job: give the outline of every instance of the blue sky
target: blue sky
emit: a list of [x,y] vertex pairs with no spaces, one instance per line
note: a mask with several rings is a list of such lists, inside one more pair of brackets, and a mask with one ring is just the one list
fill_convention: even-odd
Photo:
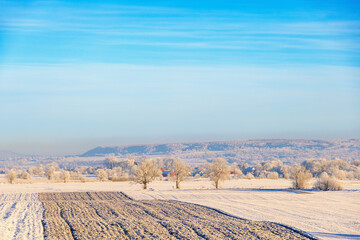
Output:
[[0,149],[35,154],[49,153],[56,154],[78,153],[98,145],[266,138],[360,138],[360,14],[358,1],[236,1],[0,1]]

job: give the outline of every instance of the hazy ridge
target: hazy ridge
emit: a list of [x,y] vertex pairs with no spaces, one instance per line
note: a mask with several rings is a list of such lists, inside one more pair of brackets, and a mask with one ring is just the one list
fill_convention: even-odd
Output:
[[105,156],[112,154],[122,157],[133,156],[161,156],[178,157],[186,159],[201,159],[206,160],[215,157],[224,157],[230,161],[264,161],[278,159],[283,161],[298,162],[310,158],[322,158],[331,159],[340,158],[348,161],[360,159],[360,139],[336,140],[297,140],[275,139],[273,140],[254,140],[232,141],[201,142],[187,143],[174,143],[152,144],[135,145],[113,146],[100,146],[92,149],[78,156],[81,157],[96,157]]
[[224,157],[229,163],[236,162],[246,162],[252,164],[256,164],[264,161],[279,160],[288,164],[298,163],[310,159],[321,159],[332,160],[338,158],[349,162],[360,159],[360,139],[334,140],[297,140],[274,139],[270,140],[250,140],[180,143],[143,144],[135,145],[109,146],[99,146],[79,155],[59,156],[42,156],[19,154],[8,151],[0,151],[0,168],[23,167],[27,167],[39,164],[47,164],[55,161],[62,165],[71,167],[83,165],[102,165],[105,159],[112,155],[121,158],[135,157],[135,159],[146,158],[178,158],[182,159],[187,163],[193,166],[202,165],[205,161],[210,161],[217,157]]

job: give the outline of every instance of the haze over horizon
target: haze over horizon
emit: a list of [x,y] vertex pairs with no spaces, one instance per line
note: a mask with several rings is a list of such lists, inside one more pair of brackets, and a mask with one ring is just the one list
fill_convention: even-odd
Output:
[[344,0],[314,1],[256,1],[249,3],[230,1],[121,1],[70,1],[0,1],[0,128],[0,149],[29,154],[75,154],[99,145],[106,145],[258,139],[339,139],[360,138],[360,17],[358,1]]

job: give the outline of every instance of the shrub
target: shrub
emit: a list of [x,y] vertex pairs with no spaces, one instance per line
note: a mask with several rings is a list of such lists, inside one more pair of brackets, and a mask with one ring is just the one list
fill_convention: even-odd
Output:
[[355,178],[355,172],[346,172],[346,178],[350,180],[356,179]]
[[277,172],[271,172],[267,174],[267,178],[270,179],[278,179],[279,175]]
[[55,177],[55,167],[51,166],[50,166],[46,169],[45,174],[48,179],[49,180],[53,180]]
[[44,176],[45,174],[45,169],[43,165],[41,163],[39,166],[35,167],[31,167],[29,170],[29,174],[32,176]]
[[249,172],[249,173],[246,174],[245,178],[249,180],[254,179],[254,178],[253,174]]
[[360,166],[360,160],[354,160],[351,164],[355,166]]
[[103,181],[108,180],[108,176],[107,172],[103,169],[99,169],[96,171],[96,175],[100,181]]
[[127,176],[113,176],[111,179],[111,181],[116,182],[120,182],[129,181],[129,177]]
[[24,170],[21,175],[21,179],[26,179],[24,180],[30,179],[30,174],[26,171]]
[[62,171],[61,173],[61,177],[60,175],[61,180],[65,183],[69,182],[70,178],[70,173],[67,171]]
[[266,173],[262,172],[260,173],[258,173],[257,178],[262,179],[266,178]]
[[233,178],[238,179],[236,178],[241,178],[243,177],[243,173],[239,167],[237,163],[233,163],[231,166],[231,170],[233,173]]
[[293,187],[296,189],[306,188],[308,182],[312,177],[312,175],[309,170],[306,170],[305,167],[297,165],[293,167]]
[[336,191],[343,190],[343,185],[334,177],[329,177],[327,173],[325,172],[323,172],[320,177],[317,181],[315,185],[315,188],[319,190],[326,191]]
[[360,166],[358,167],[357,168],[354,173],[354,178],[358,179],[359,181],[360,179]]
[[17,174],[15,169],[11,169],[7,174],[7,178],[10,184],[13,184],[15,181],[17,177]]
[[88,180],[87,179],[85,176],[81,175],[79,179],[82,183],[84,183]]
[[346,179],[347,173],[347,172],[343,170],[335,169],[333,172],[332,176],[336,177],[338,179],[342,180]]

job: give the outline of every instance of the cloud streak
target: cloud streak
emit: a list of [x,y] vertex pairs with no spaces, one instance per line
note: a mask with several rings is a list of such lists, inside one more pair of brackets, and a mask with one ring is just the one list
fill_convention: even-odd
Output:
[[282,19],[268,19],[268,14],[242,14],[223,11],[196,12],[186,9],[175,8],[109,5],[99,5],[95,8],[75,8],[59,3],[26,9],[17,12],[9,10],[5,12],[0,23],[0,28],[10,34],[20,34],[24,32],[36,32],[44,37],[49,34],[84,35],[95,45],[98,40],[100,44],[158,46],[182,48],[217,49],[229,50],[242,49],[262,50],[266,48],[273,49],[319,49],[337,51],[358,51],[359,47],[360,29],[360,21],[348,20],[337,20],[320,18],[316,21],[302,20],[290,20],[285,24]]

